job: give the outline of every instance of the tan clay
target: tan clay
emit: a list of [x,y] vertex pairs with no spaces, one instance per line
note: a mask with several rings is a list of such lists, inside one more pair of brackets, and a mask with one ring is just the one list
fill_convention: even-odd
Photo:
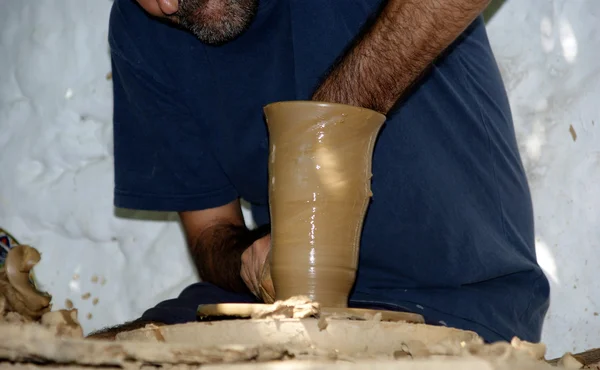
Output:
[[521,340],[515,336],[511,341],[511,346],[524,351],[528,351],[533,358],[538,359],[544,359],[546,352],[546,345],[543,343],[532,343],[527,341]]
[[[291,352],[312,353],[317,356],[327,353],[326,357],[335,358],[339,356],[358,358],[393,358],[396,351],[405,351],[410,354],[427,351],[427,355],[438,354],[459,355],[467,345],[483,346],[483,340],[473,332],[439,326],[375,321],[361,321],[326,319],[325,329],[320,324],[318,319],[269,319],[215,321],[206,323],[193,323],[165,326],[158,328],[148,328],[119,333],[116,337],[117,341],[155,342],[162,341],[169,343],[193,343],[197,348],[225,346],[267,346],[271,347],[284,346]],[[155,335],[158,329],[160,336]]]
[[376,137],[386,117],[381,114],[367,109],[337,104],[302,101],[273,103],[264,108],[270,139],[269,171],[270,179],[269,190],[272,233],[272,254],[270,267],[277,300],[284,300],[293,296],[304,295],[326,307],[346,307],[348,296],[355,279],[363,220],[371,194],[370,186],[372,153]]
[[558,360],[557,364],[560,368],[561,367],[568,369],[579,369],[583,368],[583,364],[576,359],[571,353],[566,353]]
[[43,292],[39,292],[30,281],[30,273],[32,269],[41,259],[39,252],[35,249],[31,247],[23,245],[18,245],[11,249],[7,255],[5,266],[0,272],[0,293],[6,301],[6,311],[10,311],[18,313],[26,320],[38,320],[42,315],[50,310],[50,305],[51,297]]
[[78,309],[73,309],[71,310],[59,310],[45,313],[41,318],[40,323],[50,330],[54,331],[55,335],[59,337],[83,338],[83,331],[78,320]]

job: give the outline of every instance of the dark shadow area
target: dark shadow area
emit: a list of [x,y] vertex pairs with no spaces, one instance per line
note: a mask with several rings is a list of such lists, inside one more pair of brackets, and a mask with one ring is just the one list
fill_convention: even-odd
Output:
[[177,221],[178,219],[174,213],[170,212],[148,211],[133,210],[131,209],[117,208],[115,207],[113,212],[115,217],[125,219],[137,220],[152,221]]

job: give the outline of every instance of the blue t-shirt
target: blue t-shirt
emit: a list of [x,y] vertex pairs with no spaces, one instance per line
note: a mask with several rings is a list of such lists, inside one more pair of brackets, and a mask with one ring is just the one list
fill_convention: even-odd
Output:
[[[408,96],[390,114],[374,149],[372,189],[374,195],[365,219],[356,284],[351,297],[351,304],[411,310],[448,325],[474,330],[490,340],[509,339],[514,335],[533,341],[539,340],[543,318],[548,307],[549,285],[536,261],[531,197],[516,141],[506,93],[480,17],[470,26],[432,66]],[[132,0],[116,0],[111,15],[109,37],[113,61],[114,105],[115,206],[127,208],[166,211],[199,210],[223,205],[239,197],[249,201],[257,224],[269,223],[267,175],[268,139],[262,106],[279,100],[308,100],[325,72],[378,9],[382,0],[262,0],[256,18],[246,34],[221,47],[206,46],[189,33],[151,18]]]

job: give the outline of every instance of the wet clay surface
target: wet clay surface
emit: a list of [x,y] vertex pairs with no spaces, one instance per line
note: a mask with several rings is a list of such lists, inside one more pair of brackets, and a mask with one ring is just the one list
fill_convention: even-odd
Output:
[[7,256],[5,265],[0,271],[0,299],[4,301],[4,310],[17,313],[24,318],[25,321],[34,321],[40,319],[44,313],[50,311],[50,305],[51,297],[45,293],[37,291],[30,281],[30,273],[32,269],[41,259],[39,252],[34,248],[24,245],[18,245],[11,249]]
[[358,260],[359,244],[364,216],[371,196],[371,163],[374,144],[378,133],[386,117],[368,109],[336,104],[299,101],[274,103],[264,107],[270,139],[269,172],[270,177],[269,190],[272,227],[272,255],[270,268],[277,300],[283,300],[293,296],[303,295],[321,303],[322,307],[346,307],[349,292],[354,282]]

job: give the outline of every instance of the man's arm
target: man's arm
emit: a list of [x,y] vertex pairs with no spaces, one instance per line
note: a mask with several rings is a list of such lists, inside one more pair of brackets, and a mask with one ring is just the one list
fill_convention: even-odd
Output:
[[[235,292],[252,293],[243,280],[240,275],[242,263],[242,253],[258,239],[268,234],[270,230],[268,226],[258,228],[254,230],[248,230],[245,226],[239,200],[235,200],[226,205],[205,210],[184,212],[179,213],[187,237],[190,253],[202,280],[216,285],[224,289]],[[93,339],[114,340],[118,333],[142,328],[149,324],[160,325],[164,324],[140,318],[131,322],[116,326],[103,329],[90,334],[87,338]]]
[[242,253],[258,239],[269,233],[268,226],[252,230],[246,228],[238,199],[226,205],[210,209],[199,211],[181,212],[180,216],[188,241],[190,253],[202,280],[211,283],[229,291],[243,293],[252,293],[240,275],[242,264]]
[[433,61],[449,46],[488,5],[491,0],[389,0],[375,22],[333,68],[313,96],[313,100],[347,104],[372,109],[386,114]]
[[240,276],[241,262],[241,255],[245,249],[251,245],[248,239],[248,231],[245,226],[239,200],[235,200],[224,206],[199,211],[181,212],[179,214],[187,239],[190,253],[201,279],[233,292],[249,292]]

